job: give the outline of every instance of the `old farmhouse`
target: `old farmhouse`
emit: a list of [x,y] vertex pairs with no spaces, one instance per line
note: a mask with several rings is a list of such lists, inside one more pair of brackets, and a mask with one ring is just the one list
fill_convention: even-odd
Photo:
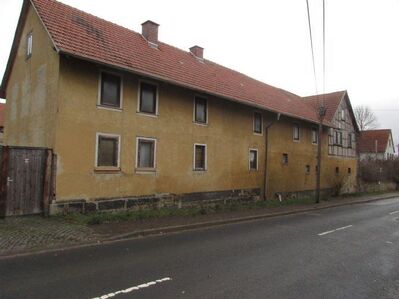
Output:
[[[0,90],[0,96],[7,99],[4,139],[5,145],[51,148],[56,156],[55,185],[53,192],[53,207],[64,207],[70,203],[80,203],[87,208],[126,207],[147,201],[159,203],[161,199],[184,202],[207,200],[296,196],[312,194],[316,187],[317,161],[317,144],[321,141],[321,188],[328,193],[336,187],[348,193],[356,187],[357,157],[356,143],[358,130],[348,95],[345,91],[304,98],[258,81],[206,59],[203,48],[195,45],[187,51],[179,49],[158,40],[159,25],[151,21],[144,22],[140,34],[53,0],[25,0],[5,74]],[[327,108],[323,121],[322,138],[318,139],[319,108],[321,104]]]

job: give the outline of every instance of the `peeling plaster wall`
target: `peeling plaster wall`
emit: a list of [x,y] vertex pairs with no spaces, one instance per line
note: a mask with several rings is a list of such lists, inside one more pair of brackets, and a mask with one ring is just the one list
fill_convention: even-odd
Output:
[[[59,66],[59,57],[53,48],[51,41],[41,22],[33,8],[30,5],[22,34],[16,57],[7,87],[7,94],[4,143],[8,145],[44,147],[52,148],[55,143],[55,121],[57,109],[57,94]],[[32,55],[28,60],[26,57],[26,35],[32,31],[33,39],[33,44]]]

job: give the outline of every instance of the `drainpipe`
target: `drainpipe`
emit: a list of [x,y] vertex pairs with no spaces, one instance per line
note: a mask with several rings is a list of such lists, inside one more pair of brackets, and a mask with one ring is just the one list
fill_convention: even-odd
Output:
[[276,122],[280,120],[281,113],[277,113],[277,115],[276,119],[272,121],[265,126],[265,155],[264,153],[265,159],[265,169],[264,173],[263,190],[263,199],[265,200],[267,199],[268,183],[268,154],[269,144],[268,140],[269,132],[269,128],[273,126]]

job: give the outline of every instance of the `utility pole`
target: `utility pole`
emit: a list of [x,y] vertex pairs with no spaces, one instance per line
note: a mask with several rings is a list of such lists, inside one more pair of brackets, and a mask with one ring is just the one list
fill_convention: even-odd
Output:
[[322,145],[322,132],[323,128],[322,126],[324,117],[326,113],[326,109],[323,105],[319,107],[319,117],[318,134],[318,138],[317,163],[317,168],[316,189],[316,203],[320,203],[320,198],[321,178],[321,165]]

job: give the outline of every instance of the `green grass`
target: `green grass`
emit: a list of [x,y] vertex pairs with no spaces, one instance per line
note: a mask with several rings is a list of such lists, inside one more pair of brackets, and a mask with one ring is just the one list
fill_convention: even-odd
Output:
[[242,211],[244,210],[253,209],[270,208],[282,206],[297,205],[310,204],[314,203],[314,198],[300,198],[296,199],[286,199],[281,202],[277,200],[272,200],[252,202],[248,203],[218,204],[206,207],[199,207],[183,208],[179,209],[175,208],[166,208],[142,210],[133,211],[131,210],[126,211],[100,212],[90,213],[86,214],[74,213],[62,216],[58,216],[60,219],[68,222],[83,225],[92,225],[115,222],[130,221],[135,221],[168,217],[193,217],[202,215],[226,212]]

